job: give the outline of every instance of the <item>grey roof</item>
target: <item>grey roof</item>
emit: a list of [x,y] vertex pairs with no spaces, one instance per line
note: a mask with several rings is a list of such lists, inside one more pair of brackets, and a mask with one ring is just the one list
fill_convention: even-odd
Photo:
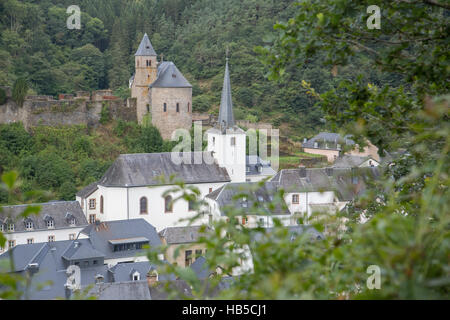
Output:
[[344,145],[344,144],[349,145],[353,145],[356,143],[350,139],[351,135],[347,135],[343,137],[339,134],[335,133],[322,132],[317,135],[302,144],[302,147],[309,148],[315,148],[315,143],[317,143],[319,149],[330,149],[338,150],[337,144]]
[[[291,236],[291,241],[293,241],[296,237],[304,234],[308,234],[310,236],[310,240],[321,240],[325,238],[323,234],[316,230],[313,226],[309,225],[297,225],[295,226],[287,226],[282,228],[288,228],[288,232]],[[263,239],[263,234],[269,235],[273,233],[274,232],[276,228],[265,228],[264,227],[263,232],[257,232],[252,234],[252,237],[253,241],[259,241]]]
[[78,196],[82,198],[86,198],[98,189],[98,181],[94,182],[85,187],[76,193],[76,196]]
[[[123,282],[132,280],[132,275],[137,271],[140,275],[142,279],[146,277],[148,273],[154,270],[157,271],[157,267],[148,261],[141,261],[143,262],[124,263],[120,263],[110,268],[111,278],[113,282]],[[171,280],[175,280],[176,277],[173,275],[159,275],[159,280],[162,281]]]
[[[210,164],[204,163],[204,154],[198,154],[195,152],[191,152],[186,155],[190,157],[192,164],[175,164],[171,159],[171,153],[127,154],[120,155],[107,171],[99,182],[101,186],[120,187],[161,185],[160,177],[163,176],[167,179],[172,175],[176,175],[176,178],[188,183],[228,182],[230,179],[225,168],[220,168],[217,163]],[[199,164],[194,163],[195,154],[203,161]]]
[[99,300],[151,300],[150,290],[148,284],[146,280],[140,281],[134,281],[111,283],[98,283],[89,291],[88,295],[95,297]]
[[222,92],[221,101],[219,112],[218,123],[220,129],[223,130],[227,128],[233,127],[235,124],[233,110],[232,98],[231,93],[231,86],[229,72],[228,61],[228,57],[227,59]]
[[[33,231],[40,230],[47,230],[47,220],[51,218],[54,222],[54,229],[61,229],[87,226],[88,223],[79,203],[76,201],[57,201],[53,202],[36,204],[32,204],[34,206],[40,206],[42,211],[37,215],[30,215],[25,219],[20,217],[23,211],[31,204],[8,206],[4,206],[2,211],[0,213],[0,223],[4,223],[8,221],[15,221],[14,232],[20,232],[27,231],[26,228],[25,222],[29,220],[33,221]],[[70,225],[70,219],[75,218],[75,225]]]
[[77,240],[70,243],[66,250],[62,255],[62,259],[63,258],[69,261],[86,259],[99,258],[103,258],[106,256],[101,252],[100,252],[94,248],[91,242],[87,239],[83,239],[81,240]]
[[117,258],[135,256],[133,255],[145,253],[144,249],[121,251],[114,252],[110,240],[121,240],[133,238],[147,238],[149,247],[161,245],[161,241],[156,231],[155,227],[150,224],[144,219],[131,219],[129,220],[123,220],[103,222],[98,225],[92,224],[82,230],[82,233],[87,234],[95,249],[101,252],[105,255],[105,259]]
[[145,33],[137,50],[135,54],[135,56],[155,56],[157,55],[154,49],[153,48],[151,43],[148,37],[147,33]]
[[[366,168],[311,168],[289,169],[284,169],[279,172],[270,180],[276,183],[287,192],[317,192],[334,191],[339,199],[345,201],[349,201],[353,199],[358,195],[365,191],[367,183],[377,178],[380,173],[377,168],[368,167]],[[300,175],[303,170],[304,176]]]
[[247,176],[252,175],[260,175],[264,176],[269,175],[275,175],[276,171],[271,167],[271,162],[262,160],[259,156],[255,155],[249,155],[247,156],[246,157],[246,165],[247,169],[246,174]]
[[368,156],[345,155],[338,157],[335,161],[332,167],[339,168],[347,168],[358,167],[365,161],[370,159],[376,161],[372,157]]
[[[277,191],[277,184],[272,182],[265,182],[262,186],[256,182],[248,182],[246,183],[230,183],[225,185],[206,196],[211,199],[215,200],[221,209],[226,206],[230,206],[245,212],[247,214],[251,214],[258,212],[264,211],[268,214],[273,215],[289,215],[290,213],[283,199],[280,203],[276,203],[273,208],[269,208],[268,204],[275,202],[274,197]],[[220,214],[224,215],[223,209]]]
[[197,257],[195,261],[190,266],[190,268],[194,271],[197,276],[198,279],[206,279],[212,274],[216,271],[210,270],[207,266],[205,257],[201,256],[202,257]]
[[150,85],[150,87],[163,88],[192,88],[192,86],[178,69],[173,62],[169,61],[165,61],[158,65],[158,71],[156,80]]
[[168,227],[159,232],[159,235],[164,238],[167,244],[175,244],[190,243],[197,242],[202,235],[201,229],[206,227],[198,226],[186,226],[184,227]]

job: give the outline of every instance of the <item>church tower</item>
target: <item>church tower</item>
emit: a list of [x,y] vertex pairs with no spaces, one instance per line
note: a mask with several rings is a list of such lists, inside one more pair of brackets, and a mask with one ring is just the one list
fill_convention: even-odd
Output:
[[145,33],[135,55],[135,71],[134,78],[131,79],[132,82],[131,87],[131,96],[137,99],[137,114],[138,122],[141,123],[144,115],[150,112],[149,91],[149,85],[155,81],[157,77],[157,55],[151,43],[147,34]]
[[229,72],[228,59],[227,57],[224,79],[218,122],[216,126],[207,131],[208,144],[207,149],[209,152],[213,152],[213,156],[217,161],[220,167],[226,168],[232,182],[246,182],[246,135],[244,131],[235,125],[231,92],[231,86]]

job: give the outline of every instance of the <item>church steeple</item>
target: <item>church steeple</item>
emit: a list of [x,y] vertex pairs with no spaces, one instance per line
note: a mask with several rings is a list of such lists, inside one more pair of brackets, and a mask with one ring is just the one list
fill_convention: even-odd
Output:
[[222,94],[221,99],[218,122],[219,128],[223,131],[230,128],[234,127],[235,123],[234,119],[232,99],[231,92],[231,85],[230,81],[228,61],[228,56],[226,59],[226,65],[224,79]]
[[158,56],[153,48],[148,36],[147,33],[145,33],[138,48],[136,54],[135,52],[135,56]]

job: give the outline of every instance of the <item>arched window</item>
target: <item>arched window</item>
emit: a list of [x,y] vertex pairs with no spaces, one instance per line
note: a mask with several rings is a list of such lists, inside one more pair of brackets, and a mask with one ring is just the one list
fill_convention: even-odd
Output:
[[147,214],[148,212],[148,201],[146,197],[142,197],[140,200],[140,214]]
[[104,200],[103,196],[100,196],[100,213],[103,214],[104,212]]
[[173,210],[173,206],[172,197],[170,195],[165,197],[165,212],[168,213],[172,212]]

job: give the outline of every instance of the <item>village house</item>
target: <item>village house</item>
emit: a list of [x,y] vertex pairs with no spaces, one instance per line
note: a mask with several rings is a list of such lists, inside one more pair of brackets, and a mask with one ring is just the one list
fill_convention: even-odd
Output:
[[372,156],[364,156],[348,155],[344,155],[337,158],[333,165],[334,168],[355,168],[372,167],[376,167],[380,165],[379,161],[375,160]]
[[[12,248],[17,245],[49,242],[63,240],[72,240],[78,237],[84,238],[80,233],[88,224],[86,218],[77,201],[56,201],[53,202],[29,205],[24,205],[4,206],[0,214],[0,230],[5,236],[7,240],[7,245],[4,249],[0,247],[0,253]],[[38,215],[31,214],[25,218],[20,216],[28,206],[37,206],[41,208]]]
[[381,161],[378,152],[378,148],[369,142],[367,142],[368,145],[361,151],[359,150],[359,146],[352,140],[350,134],[343,137],[339,134],[335,133],[322,132],[308,140],[306,138],[302,145],[303,151],[307,153],[322,155],[326,156],[329,163],[333,163],[342,153],[344,150],[344,146],[352,148],[350,150],[345,152],[345,154],[360,156],[369,156],[377,161]]

